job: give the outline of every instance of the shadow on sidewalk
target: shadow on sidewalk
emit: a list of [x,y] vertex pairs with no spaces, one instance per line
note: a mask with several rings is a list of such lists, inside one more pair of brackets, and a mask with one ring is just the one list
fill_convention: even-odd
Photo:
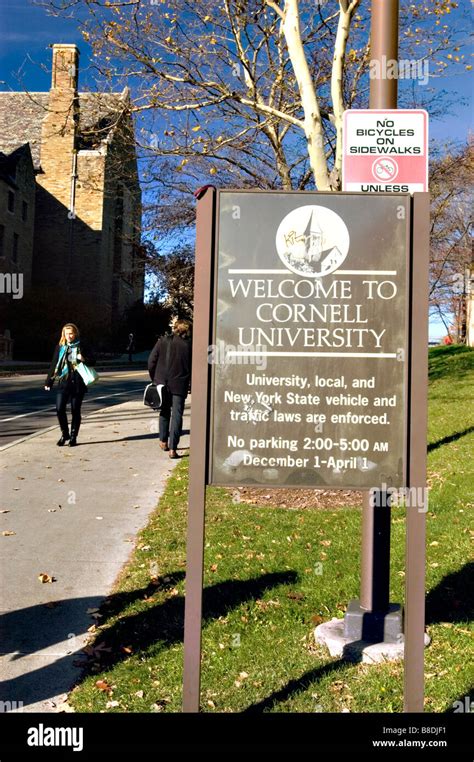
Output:
[[[158,433],[151,433],[147,434],[134,435],[126,437],[107,440],[94,440],[83,442],[78,442],[78,446],[82,445],[111,444],[116,442],[131,441],[143,440],[148,439],[154,439],[158,441],[159,437]],[[188,430],[183,430],[181,436],[189,435],[191,430],[187,429]],[[178,449],[189,449],[189,447],[178,447]]]

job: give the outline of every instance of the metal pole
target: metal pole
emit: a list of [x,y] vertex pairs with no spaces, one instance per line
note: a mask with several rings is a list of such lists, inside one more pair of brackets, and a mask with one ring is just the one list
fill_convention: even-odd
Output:
[[[385,493],[378,492],[377,507],[370,505],[369,493],[365,492],[363,500],[362,525],[362,549],[360,607],[367,611],[386,611],[389,606],[390,540],[390,507]],[[399,0],[372,0],[371,37],[371,71],[370,88],[369,109],[388,109],[397,108],[397,78],[388,78],[386,73],[393,73],[393,61],[398,61],[398,22]]]
[[206,485],[209,363],[208,364],[212,275],[212,256],[215,191],[209,188],[197,205],[194,310],[192,378],[192,396],[188,512],[184,642],[183,712],[199,712],[200,697],[201,633]]
[[[397,108],[398,76],[393,76],[394,72],[398,73],[398,36],[399,0],[372,0],[371,13],[371,72],[376,75],[370,78],[369,109],[392,109]],[[395,66],[392,62],[397,62]]]
[[408,485],[410,489],[410,499],[406,509],[406,568],[405,623],[404,712],[424,712],[424,637],[425,615],[425,555],[427,496],[426,491],[427,429],[428,333],[428,286],[429,252],[430,198],[429,193],[415,193],[413,198],[412,271],[411,302],[409,392],[410,418],[408,476]]

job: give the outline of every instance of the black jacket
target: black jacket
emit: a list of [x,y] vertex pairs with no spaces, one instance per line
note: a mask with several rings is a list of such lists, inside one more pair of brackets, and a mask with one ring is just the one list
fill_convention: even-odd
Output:
[[186,397],[189,389],[191,374],[191,363],[192,349],[190,339],[184,339],[176,335],[159,338],[148,359],[148,368],[151,380],[156,384],[166,384],[171,393]]
[[[55,381],[57,380],[59,389],[65,388],[69,383],[73,388],[77,393],[85,393],[87,388],[83,381],[81,376],[76,371],[60,380],[54,379],[53,375],[58,362],[60,346],[59,343],[55,348],[50,368],[44,386],[52,387]],[[92,366],[95,364],[95,358],[89,346],[80,339],[79,350],[85,364]]]

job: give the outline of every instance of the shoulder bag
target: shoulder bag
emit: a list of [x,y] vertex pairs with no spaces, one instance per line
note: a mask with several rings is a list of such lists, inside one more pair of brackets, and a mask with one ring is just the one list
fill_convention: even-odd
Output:
[[[145,389],[143,399],[143,404],[157,411],[161,410],[166,392],[166,384],[159,384],[149,383]],[[165,360],[165,376],[168,372],[169,360],[172,337],[167,338]]]

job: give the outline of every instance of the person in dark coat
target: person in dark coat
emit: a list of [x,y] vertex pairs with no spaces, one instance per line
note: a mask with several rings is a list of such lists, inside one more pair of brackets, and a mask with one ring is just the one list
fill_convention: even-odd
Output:
[[[77,370],[77,365],[82,362],[88,365],[94,365],[95,361],[91,352],[80,338],[79,330],[76,325],[69,323],[63,326],[60,340],[54,351],[52,362],[44,385],[45,391],[50,391],[53,385],[57,380],[56,411],[62,434],[56,445],[63,446],[68,442],[70,447],[76,446],[81,420],[81,407],[87,388],[81,376]],[[70,434],[66,410],[69,402],[71,406],[71,431]]]
[[179,457],[177,450],[182,429],[182,421],[185,402],[190,386],[191,372],[191,326],[189,322],[184,320],[176,320],[171,336],[163,336],[158,340],[149,357],[148,368],[151,380],[155,384],[164,384],[163,395],[163,403],[160,411],[159,428],[160,447],[165,451],[169,451],[169,458],[174,459]]
[[129,338],[127,347],[128,359],[129,363],[132,363],[133,359],[132,355],[135,350],[135,342],[134,335],[133,333],[129,333]]

